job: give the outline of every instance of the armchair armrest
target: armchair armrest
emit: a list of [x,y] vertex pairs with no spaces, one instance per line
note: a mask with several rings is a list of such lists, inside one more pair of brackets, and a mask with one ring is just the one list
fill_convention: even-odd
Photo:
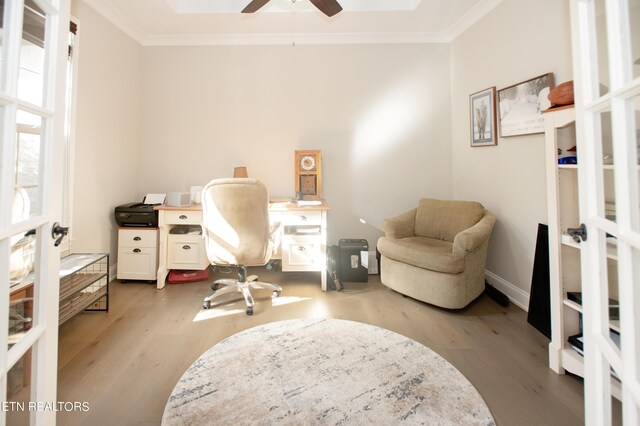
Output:
[[382,223],[382,227],[383,231],[387,237],[396,239],[410,237],[414,235],[415,217],[416,219],[417,208],[416,208],[391,218],[385,219]]
[[486,210],[484,215],[478,223],[471,227],[457,234],[454,239],[453,244],[453,254],[463,254],[472,251],[479,247],[489,239],[492,229],[495,223],[496,219],[495,215],[487,210]]

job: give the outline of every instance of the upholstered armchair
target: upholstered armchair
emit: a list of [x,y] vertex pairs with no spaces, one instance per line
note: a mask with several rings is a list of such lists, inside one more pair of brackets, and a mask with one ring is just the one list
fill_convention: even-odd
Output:
[[377,246],[381,256],[381,280],[384,285],[407,296],[441,307],[451,309],[459,309],[466,306],[483,292],[485,287],[485,264],[489,239],[496,219],[494,215],[477,202],[469,201],[450,201],[430,199],[421,199],[417,208],[384,221],[382,225],[385,235],[379,239]]

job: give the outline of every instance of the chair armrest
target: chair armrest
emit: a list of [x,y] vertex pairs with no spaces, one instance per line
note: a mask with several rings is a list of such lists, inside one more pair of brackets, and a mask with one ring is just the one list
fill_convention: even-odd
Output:
[[414,236],[415,217],[416,219],[417,208],[414,209],[391,218],[385,219],[382,223],[382,227],[383,231],[387,237],[397,239]]
[[471,227],[457,234],[454,239],[453,244],[453,254],[463,254],[472,251],[481,246],[487,241],[491,234],[494,225],[496,221],[495,215],[486,210],[484,215],[478,223]]

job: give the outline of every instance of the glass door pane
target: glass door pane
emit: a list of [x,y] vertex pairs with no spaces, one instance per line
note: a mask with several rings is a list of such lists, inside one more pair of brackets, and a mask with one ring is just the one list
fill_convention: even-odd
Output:
[[38,105],[42,105],[43,101],[45,55],[44,45],[45,39],[46,17],[45,13],[37,6],[33,0],[25,0],[23,19],[23,26],[20,57],[18,89],[18,97],[23,100]]
[[633,78],[637,78],[640,77],[640,0],[629,0],[629,13],[631,37],[631,52],[633,65]]
[[3,75],[2,74],[3,70],[2,63],[4,43],[4,11],[5,9],[4,4],[4,0],[0,0],[0,83],[3,79]]
[[8,346],[10,348],[21,341],[33,326],[33,316],[36,296],[33,270],[34,266],[36,246],[36,239],[35,235],[28,235],[18,234],[11,237],[10,269],[9,273],[10,283],[10,299],[8,315],[9,317],[8,325],[9,329]]
[[43,120],[36,115],[19,110],[17,114],[17,123],[15,155],[15,190],[21,193],[24,200],[22,212],[14,212],[14,215],[21,214],[22,216],[12,218],[14,224],[17,220],[25,220],[31,217],[42,213],[42,183],[41,172],[43,169],[43,151],[41,133],[41,124]]
[[32,353],[30,349],[9,371],[7,377],[7,399],[5,408],[7,425],[26,426],[30,424],[30,413],[38,409],[31,400],[32,364]]

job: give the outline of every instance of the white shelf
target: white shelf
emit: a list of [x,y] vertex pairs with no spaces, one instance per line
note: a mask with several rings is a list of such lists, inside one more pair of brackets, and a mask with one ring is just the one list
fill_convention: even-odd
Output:
[[612,320],[614,321],[610,321],[610,328],[618,333],[622,332],[621,331],[620,326],[620,321],[618,320]]
[[561,107],[550,109],[543,111],[545,120],[551,120],[554,128],[563,128],[568,126],[575,122],[575,109],[573,105],[569,105]]
[[[575,248],[579,250],[581,249],[581,244],[574,241],[570,236],[566,234],[561,234],[561,242],[563,245]],[[613,242],[608,242],[606,247],[607,253],[607,258],[614,260],[617,260],[617,247]]]
[[564,305],[565,305],[575,310],[580,313],[582,313],[582,305],[566,298],[563,301]]
[[[580,377],[584,377],[584,363],[583,356],[578,353],[577,351],[567,344],[568,347],[562,348],[562,363],[565,370]],[[612,377],[611,380],[611,394],[620,401],[621,399],[621,386],[619,381]]]
[[[558,168],[561,169],[568,169],[577,170],[579,165],[575,164],[558,164]],[[609,165],[603,165],[603,169],[606,170],[614,170],[614,165],[611,165],[607,164]],[[638,169],[640,172],[640,165],[638,165]]]
[[[582,305],[566,298],[563,299],[563,304],[568,307],[578,312],[578,313],[582,313],[583,311]],[[611,320],[610,319],[609,324],[610,329],[619,333],[620,333],[620,324],[619,320]]]
[[562,362],[564,369],[572,373],[579,376],[584,378],[584,361],[582,356],[577,352],[571,346],[567,344],[568,347],[562,349]]
[[[584,378],[584,358],[568,342],[569,337],[578,332],[577,315],[583,313],[583,306],[567,298],[567,289],[578,290],[580,285],[576,280],[580,273],[579,257],[576,264],[575,256],[567,251],[582,249],[582,243],[576,242],[569,235],[563,234],[563,221],[575,224],[576,218],[571,216],[579,210],[577,194],[578,190],[578,173],[579,164],[558,164],[558,147],[575,145],[575,130],[572,126],[575,120],[575,112],[573,107],[547,110],[544,115],[545,125],[545,157],[546,163],[550,274],[551,310],[551,327],[552,341],[549,346],[549,366],[556,372],[566,371]],[[608,242],[606,247],[608,259],[617,259],[617,245]],[[612,378],[611,386],[613,395],[619,399],[621,394],[619,382]],[[611,330],[619,331],[619,321],[610,321]],[[602,164],[602,169],[613,171],[615,166]],[[565,289],[565,277],[573,278]]]

